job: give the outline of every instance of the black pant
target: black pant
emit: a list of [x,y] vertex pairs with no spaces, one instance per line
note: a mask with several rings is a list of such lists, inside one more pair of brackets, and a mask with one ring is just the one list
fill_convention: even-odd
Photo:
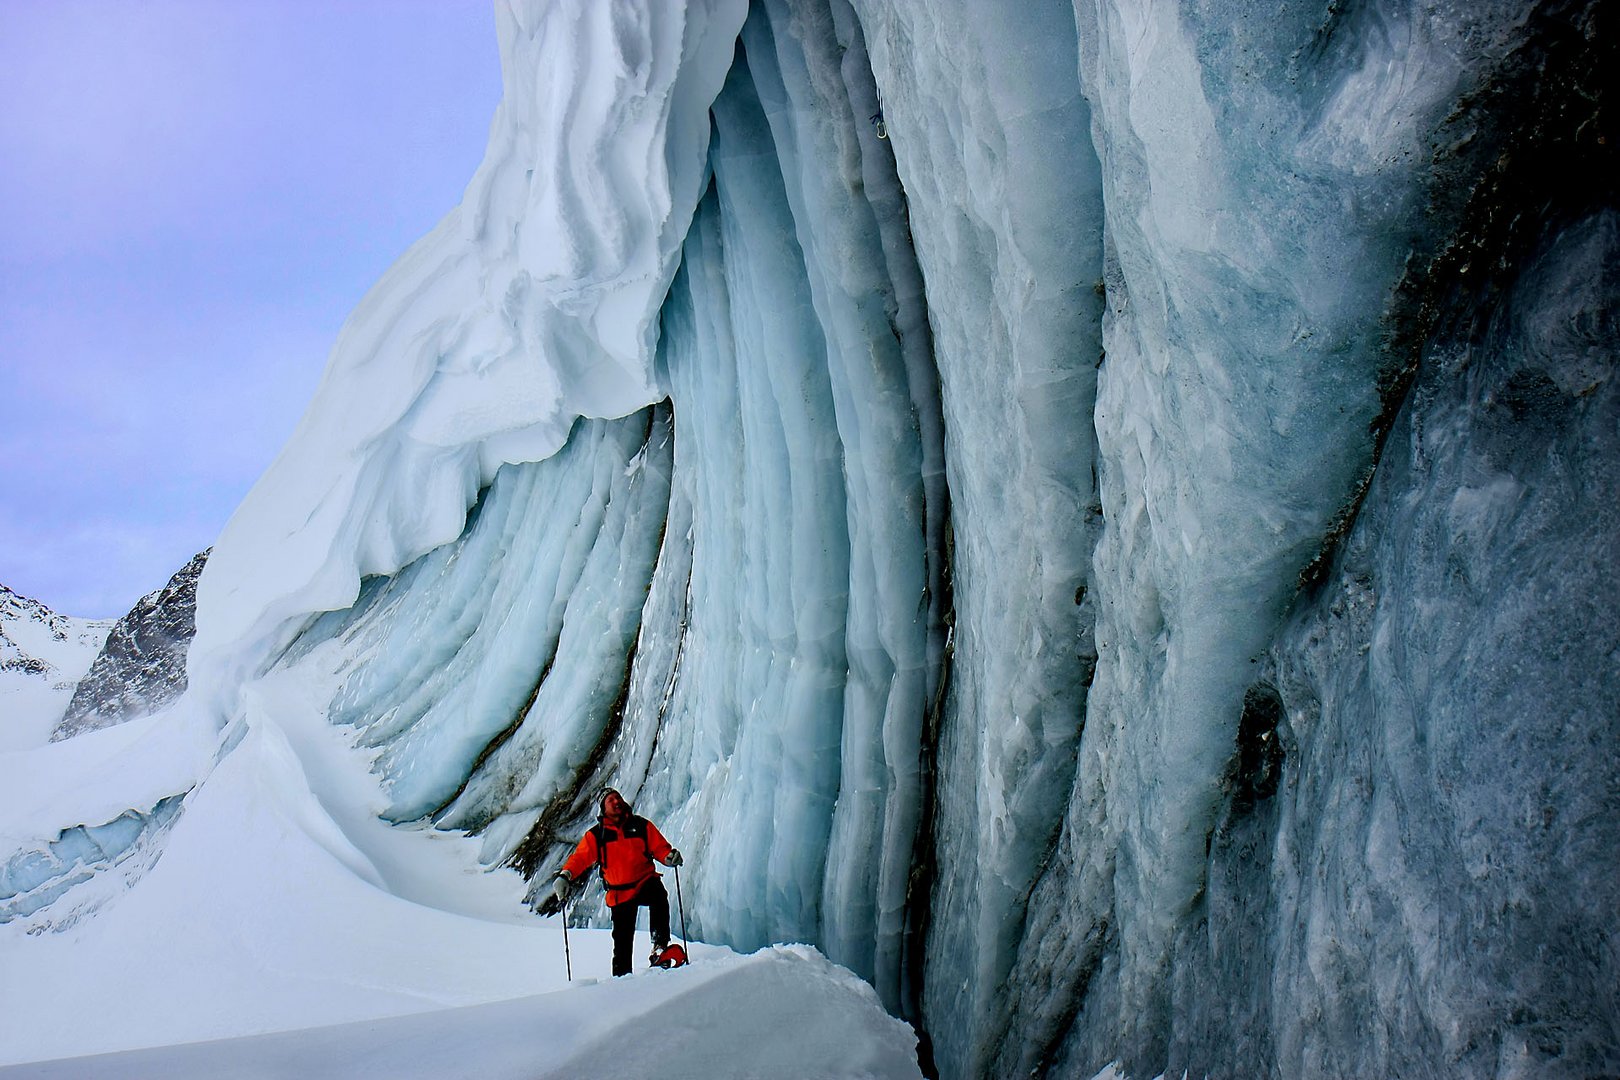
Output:
[[611,908],[613,951],[612,971],[614,976],[629,974],[632,970],[631,954],[638,910],[643,905],[648,908],[651,934],[655,948],[662,948],[669,940],[669,906],[667,893],[658,875],[646,879],[633,896]]

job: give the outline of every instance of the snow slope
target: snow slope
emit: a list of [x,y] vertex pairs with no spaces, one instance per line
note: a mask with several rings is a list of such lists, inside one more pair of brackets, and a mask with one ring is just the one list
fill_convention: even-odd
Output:
[[[915,1042],[909,1028],[885,1015],[871,988],[806,947],[776,948],[751,958],[699,944],[691,970],[595,984],[581,994],[536,995],[568,986],[562,936],[555,920],[538,920],[520,903],[525,884],[515,873],[484,873],[471,843],[447,832],[390,827],[377,817],[387,800],[348,731],[328,725],[307,684],[287,677],[260,681],[244,719],[221,736],[188,705],[70,740],[0,756],[0,817],[10,844],[87,810],[93,820],[183,795],[159,852],[136,837],[122,858],[70,868],[93,875],[60,902],[0,924],[0,1063],[12,1064],[427,1013],[441,1018],[252,1044],[228,1044],[57,1066],[45,1075],[125,1075],[150,1067],[165,1075],[213,1075],[228,1062],[281,1060],[294,1065],[334,1042],[369,1057],[378,1037],[413,1031],[418,1040],[440,1031],[532,1020],[543,1047],[527,1035],[494,1044],[527,1077],[545,1064],[565,1075],[590,1075],[633,1019],[639,1055],[664,1047],[693,1075],[716,1066],[708,1028],[754,1033],[755,1056],[734,1056],[719,1075],[768,1075],[781,1060],[824,1060],[831,1075],[916,1076]],[[580,988],[606,973],[612,946],[605,931],[572,933],[573,971]],[[528,997],[468,1020],[442,1009]],[[377,1075],[454,1075],[429,1068],[438,1058],[410,1054],[421,1073],[385,1071]],[[312,1075],[345,1075],[329,1062]]]
[[[386,1077],[390,1080],[565,1080],[594,1077],[656,1077],[672,1080],[747,1080],[764,1077],[918,1078],[911,1030],[882,1013],[869,986],[805,946],[779,946],[747,957],[700,946],[694,964],[679,970],[645,972],[620,980],[579,977],[573,989],[477,1006],[268,1034],[0,1068],[0,1080],[123,1080],[137,1076],[208,1080],[256,1077]],[[582,930],[575,935],[576,964],[605,964],[606,932]]]
[[114,620],[83,620],[55,613],[44,605],[0,585],[0,752],[44,744],[67,708],[75,687],[91,666],[113,626]]

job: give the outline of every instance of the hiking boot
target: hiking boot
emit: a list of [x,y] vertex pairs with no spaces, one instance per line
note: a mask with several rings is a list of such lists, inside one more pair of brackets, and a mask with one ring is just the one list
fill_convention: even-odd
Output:
[[662,950],[658,955],[656,966],[667,969],[683,966],[688,962],[688,957],[683,947],[679,944],[671,944]]

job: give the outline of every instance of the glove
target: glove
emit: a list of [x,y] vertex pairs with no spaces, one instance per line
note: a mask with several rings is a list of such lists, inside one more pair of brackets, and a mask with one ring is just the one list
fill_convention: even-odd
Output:
[[671,848],[664,861],[669,867],[678,867],[683,864],[683,857],[678,849]]
[[555,915],[565,907],[574,892],[574,884],[571,878],[565,873],[559,872],[556,876],[550,895],[546,896],[535,909],[543,916]]

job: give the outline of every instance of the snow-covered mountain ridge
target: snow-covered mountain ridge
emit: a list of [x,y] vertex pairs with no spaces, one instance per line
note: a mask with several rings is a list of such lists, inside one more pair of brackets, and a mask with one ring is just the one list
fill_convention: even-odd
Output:
[[59,614],[44,605],[0,584],[0,750],[22,749],[43,743],[68,706],[75,687],[91,665],[112,628],[113,620],[85,620]]
[[144,596],[120,619],[88,620],[58,614],[46,606],[0,585],[0,740],[5,749],[22,749],[37,745],[47,736],[53,742],[160,710],[183,693],[187,685],[185,665],[194,630],[195,589],[208,554],[205,550],[176,572],[165,586]]
[[[418,899],[431,884],[394,846],[473,843],[491,894],[554,866],[611,782],[683,846],[692,933],[742,949],[805,940],[859,975],[929,1039],[923,1054],[945,1076],[1089,1076],[1118,1058],[1132,1076],[1592,1076],[1620,1071],[1620,961],[1607,945],[1620,895],[1619,625],[1608,608],[1620,567],[1620,397],[1613,377],[1620,248],[1611,93],[1616,33],[1597,2],[1116,3],[811,0],[634,4],[500,3],[505,98],[465,201],[381,280],[347,324],[305,422],[222,535],[201,581],[183,722],[221,737],[184,770],[127,793],[132,810],[189,791],[163,861],[93,925],[198,913],[172,863],[206,867],[246,808],[288,825],[321,887]],[[377,789],[331,781],[349,759],[321,747],[340,735],[364,749]],[[331,931],[280,926],[286,949]]]

